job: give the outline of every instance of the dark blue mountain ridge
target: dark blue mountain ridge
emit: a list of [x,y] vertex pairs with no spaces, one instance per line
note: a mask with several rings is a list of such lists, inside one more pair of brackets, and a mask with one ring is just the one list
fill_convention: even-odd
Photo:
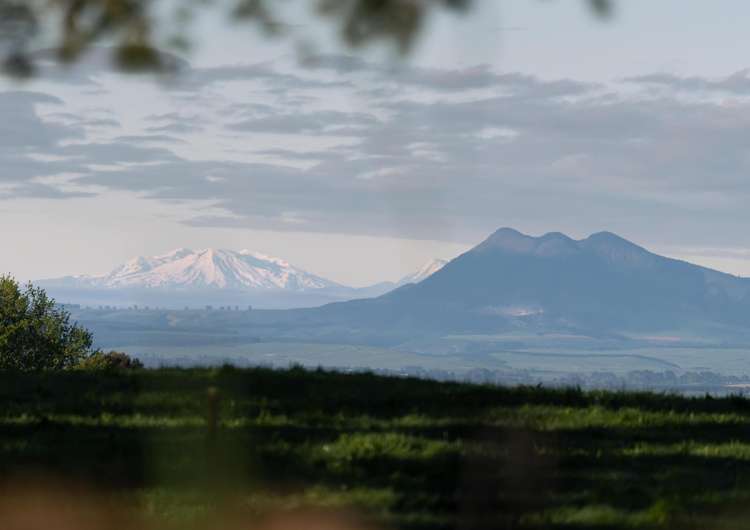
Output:
[[563,331],[597,335],[614,333],[655,332],[674,330],[693,330],[698,334],[713,329],[726,333],[730,331],[750,336],[750,280],[656,254],[610,232],[600,232],[578,241],[556,231],[536,238],[509,228],[501,228],[475,247],[451,261],[444,268],[418,284],[408,285],[377,298],[330,304],[319,308],[290,312],[281,319],[290,323],[347,330],[349,335],[386,336],[462,333],[502,333],[520,329],[535,332]]

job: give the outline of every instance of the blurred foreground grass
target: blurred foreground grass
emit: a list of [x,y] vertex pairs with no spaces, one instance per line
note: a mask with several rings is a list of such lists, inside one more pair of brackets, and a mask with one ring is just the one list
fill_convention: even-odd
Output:
[[[194,370],[157,370],[127,373],[86,373],[0,374],[0,475],[9,484],[30,477],[53,477],[91,487],[111,501],[160,525],[184,528],[205,523],[228,511],[254,517],[275,512],[307,508],[351,509],[384,528],[745,528],[750,509],[750,401],[739,398],[690,398],[642,393],[587,392],[536,388],[501,388],[318,371],[223,368]],[[218,429],[211,435],[207,389],[214,387],[218,394]]]

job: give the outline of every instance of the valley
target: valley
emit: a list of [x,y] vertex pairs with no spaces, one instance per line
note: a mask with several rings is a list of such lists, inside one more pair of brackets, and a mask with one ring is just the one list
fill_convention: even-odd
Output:
[[[449,262],[430,264],[384,294],[330,302],[336,288],[340,297],[355,292],[299,270],[281,260],[248,253],[179,251],[149,260],[135,260],[102,279],[87,279],[88,285],[112,283],[116,288],[108,294],[118,296],[120,283],[145,285],[129,291],[152,297],[154,305],[139,305],[69,306],[73,319],[94,332],[97,347],[124,351],[145,361],[150,366],[235,364],[239,366],[322,366],[346,371],[371,369],[388,373],[505,384],[542,384],[614,388],[625,386],[684,391],[739,389],[750,372],[745,364],[750,350],[750,280],[657,255],[612,233],[602,232],[578,241],[556,232],[534,237],[503,227],[472,249]],[[159,309],[167,292],[174,297],[220,296],[228,302],[199,308]],[[299,307],[266,310],[251,302],[271,297]],[[236,289],[248,277],[270,282],[270,286]]]

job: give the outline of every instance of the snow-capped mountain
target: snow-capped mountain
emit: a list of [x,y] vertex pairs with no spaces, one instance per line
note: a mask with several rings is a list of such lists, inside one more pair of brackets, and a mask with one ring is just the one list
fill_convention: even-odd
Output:
[[81,276],[69,278],[79,285],[94,288],[167,288],[253,289],[301,291],[342,288],[339,284],[307,272],[291,265],[285,260],[245,250],[238,252],[228,250],[206,249],[197,251],[181,248],[163,255],[148,257],[135,257],[104,276]]
[[357,298],[362,298],[377,297],[387,293],[405,285],[419,283],[444,267],[450,260],[434,259],[425,264],[418,270],[405,276],[396,282],[390,281],[381,282],[370,286],[357,289]]
[[401,279],[398,283],[399,286],[411,283],[419,283],[443,268],[449,261],[444,259],[433,259],[424,265],[418,270],[413,273],[408,275]]
[[349,287],[307,272],[290,264],[285,260],[246,250],[239,251],[208,249],[196,251],[180,247],[163,255],[133,258],[107,274],[94,276],[83,275],[35,281],[38,286],[45,288],[52,297],[65,303],[93,306],[154,306],[171,308],[234,305],[271,309],[313,307],[335,302],[379,296],[405,284],[418,282],[445,264],[437,259],[397,283],[386,282],[363,288]]

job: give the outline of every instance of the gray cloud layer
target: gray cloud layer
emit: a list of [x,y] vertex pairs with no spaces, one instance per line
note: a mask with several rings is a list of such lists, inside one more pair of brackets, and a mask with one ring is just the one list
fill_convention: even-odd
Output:
[[[484,66],[464,70],[394,69],[354,58],[326,55],[298,74],[280,72],[268,64],[190,70],[177,85],[180,91],[200,95],[208,85],[263,80],[269,90],[282,90],[284,97],[248,104],[235,100],[220,100],[223,110],[216,123],[204,123],[200,117],[168,112],[151,118],[140,135],[124,135],[113,141],[69,142],[84,137],[84,121],[67,125],[42,120],[36,110],[39,105],[63,105],[62,100],[41,94],[10,92],[0,94],[0,115],[12,117],[0,123],[0,183],[11,183],[1,197],[65,198],[110,190],[129,190],[163,201],[210,201],[225,214],[199,215],[185,221],[189,225],[353,233],[470,241],[502,224],[521,223],[572,231],[604,228],[649,233],[679,229],[692,232],[694,243],[750,242],[745,232],[750,166],[747,133],[750,128],[750,102],[739,99],[729,106],[705,97],[680,98],[676,92],[721,90],[744,96],[750,86],[744,71],[720,81],[658,74],[626,80],[638,89],[625,91],[571,80],[545,80],[517,73],[497,73]],[[183,134],[197,134],[210,125],[230,136],[268,134],[281,136],[278,147],[254,150],[259,161],[187,160],[172,149]],[[75,174],[75,189],[53,187],[42,178],[61,173]],[[345,137],[350,143],[327,149],[313,147],[318,139]],[[356,111],[344,110],[335,102],[346,97],[360,98]],[[675,92],[652,94],[653,84]],[[292,167],[299,159],[309,162],[305,168]],[[96,170],[96,166],[111,166],[113,170]]]
[[750,70],[744,69],[721,79],[708,79],[696,76],[681,76],[664,73],[659,73],[627,78],[626,81],[638,84],[664,87],[670,89],[689,91],[715,91],[731,93],[746,96],[750,94]]

